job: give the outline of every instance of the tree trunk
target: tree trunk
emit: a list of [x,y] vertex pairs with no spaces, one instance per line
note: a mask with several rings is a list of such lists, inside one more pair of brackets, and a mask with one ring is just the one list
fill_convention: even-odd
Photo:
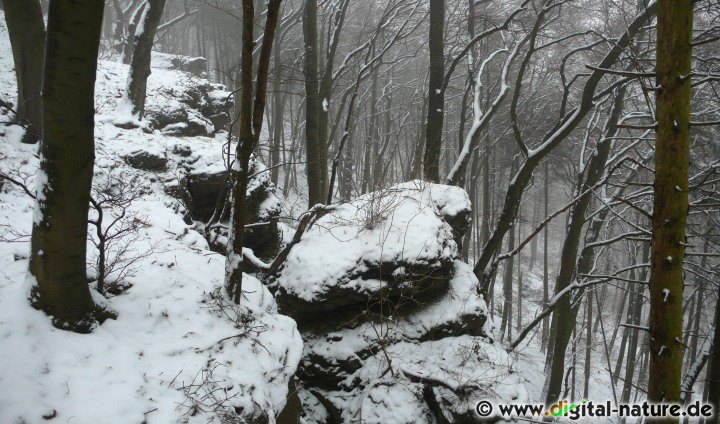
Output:
[[308,196],[308,206],[312,207],[316,204],[325,202],[322,192],[323,179],[322,174],[320,128],[320,107],[318,73],[318,61],[317,0],[306,0],[303,14],[304,54],[305,101],[306,121],[305,126],[306,144]]
[[[650,357],[648,391],[648,399],[653,402],[679,402],[683,348],[679,341],[682,337],[682,304],[684,245],[686,241],[685,231],[688,209],[688,177],[690,141],[689,135],[691,82],[689,78],[683,78],[691,73],[692,0],[658,0],[657,77],[659,89],[657,99],[657,115],[658,125],[656,139],[654,199],[652,226],[653,230],[651,254],[649,333],[650,337]],[[677,422],[677,419],[667,418],[662,422]]]
[[[621,397],[621,403],[627,403],[630,401],[630,397],[634,375],[639,336],[639,330],[636,328],[630,328],[630,335],[627,348],[627,357],[624,381]],[[643,298],[643,291],[644,287],[638,284],[634,284],[630,296],[630,301],[629,306],[631,319],[630,324],[639,326],[641,322],[641,317]],[[649,259],[649,244],[644,242],[643,251],[643,264]],[[647,277],[647,273],[644,269],[641,273],[640,280],[644,282]]]
[[[563,379],[565,354],[571,332],[574,327],[580,298],[582,290],[576,292],[559,300],[552,317],[552,324],[554,331],[551,372],[547,380],[546,404],[551,404],[557,401],[559,396]],[[585,223],[585,214],[590,204],[591,196],[585,195],[569,210],[565,241],[562,250],[560,268],[556,279],[555,290],[556,294],[567,288],[572,282],[576,269],[581,268],[579,261],[593,261],[588,257],[578,259],[578,252],[580,244],[581,231]],[[602,176],[606,165],[613,139],[617,132],[617,124],[622,108],[624,96],[624,90],[620,89],[616,95],[610,115],[607,122],[603,137],[598,143],[586,170],[578,176],[579,182],[576,192],[576,196],[598,183]],[[590,269],[579,272],[587,273]]]
[[139,121],[144,117],[147,86],[147,80],[151,73],[151,52],[156,31],[162,15],[165,4],[165,0],[147,0],[147,5],[140,20],[139,29],[133,36],[133,43],[132,56],[128,73],[127,86],[125,96],[126,101],[130,102],[132,116],[133,114]]
[[272,122],[273,128],[272,135],[273,139],[270,153],[271,165],[271,180],[277,187],[280,167],[280,155],[281,151],[284,147],[282,138],[284,121],[283,118],[284,113],[285,99],[281,90],[282,70],[282,66],[280,50],[280,36],[275,39],[274,54],[273,87]]
[[442,88],[444,77],[444,34],[445,0],[430,0],[430,13],[429,46],[430,57],[429,76],[428,109],[426,136],[426,142],[423,165],[424,179],[436,183],[440,181],[440,158],[442,146],[442,137],[444,113],[444,92]]
[[[592,306],[593,298],[593,290],[587,292],[586,301],[586,344],[585,351],[584,374],[584,381],[583,398],[588,399],[589,397],[589,388],[591,368],[592,342],[592,318],[593,310]],[[601,311],[597,312],[601,314]]]
[[[543,304],[545,308],[549,300],[549,280],[548,257],[548,247],[549,225],[546,225],[543,231]],[[544,165],[544,181],[543,185],[544,205],[544,217],[547,217],[549,213],[549,176],[547,160]],[[541,347],[544,352],[547,348],[550,330],[549,325],[549,321],[546,317],[542,323],[542,332]]]
[[712,418],[708,418],[706,424],[718,424],[720,421],[720,396],[720,297],[716,302],[714,318],[714,323],[713,344],[711,349],[710,360],[708,367],[708,373],[707,377],[708,383],[708,394],[707,399],[709,403],[713,405],[714,415]]
[[228,295],[236,304],[240,303],[242,291],[243,255],[244,231],[248,213],[245,200],[249,178],[249,163],[259,139],[262,128],[266,99],[269,68],[281,0],[270,0],[267,4],[266,24],[259,53],[253,100],[253,64],[254,32],[254,7],[253,0],[243,0],[241,72],[241,82],[240,127],[235,160],[230,170],[231,184],[231,216],[225,274],[225,286]]
[[57,327],[82,332],[89,332],[96,321],[103,319],[92,299],[86,277],[86,256],[88,211],[94,164],[94,94],[97,58],[103,17],[103,2],[92,0],[78,0],[74,3],[58,0],[50,2],[42,92],[43,132],[40,148],[40,168],[35,217],[32,230],[30,272],[36,281],[32,296],[33,304],[53,317],[53,322]]
[[12,49],[17,83],[17,114],[26,120],[29,125],[22,140],[25,143],[36,143],[40,138],[42,129],[41,98],[41,90],[43,66],[43,49],[39,47],[45,43],[45,28],[42,11],[39,1],[35,0],[4,0],[5,17]]

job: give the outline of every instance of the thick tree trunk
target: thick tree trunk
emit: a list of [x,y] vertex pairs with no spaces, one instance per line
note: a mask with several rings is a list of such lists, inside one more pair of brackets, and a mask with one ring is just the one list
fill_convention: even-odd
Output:
[[426,137],[423,166],[425,180],[438,183],[440,180],[440,158],[442,146],[442,137],[444,113],[444,92],[442,88],[444,77],[444,34],[445,0],[430,0],[430,18],[429,41],[430,62],[429,71],[429,82]]
[[3,0],[6,22],[13,55],[17,85],[17,114],[26,120],[29,126],[23,139],[24,143],[35,143],[40,139],[42,128],[41,89],[43,66],[43,49],[39,47],[45,43],[45,28],[42,11],[39,1],[35,0]]
[[[688,209],[688,173],[690,157],[690,104],[691,82],[687,77],[691,71],[691,50],[693,5],[691,0],[658,0],[657,79],[659,88],[657,100],[657,114],[658,126],[656,138],[654,201],[652,225],[653,230],[651,254],[649,330],[650,338],[650,354],[648,399],[653,402],[678,402],[680,395],[683,347],[680,341],[682,337],[683,263],[686,238],[685,231]],[[677,419],[668,418],[662,422],[677,422]]]
[[304,49],[305,49],[304,62],[305,92],[306,92],[305,103],[306,118],[305,127],[307,164],[306,162],[308,190],[308,206],[311,207],[319,203],[323,203],[324,199],[322,190],[323,182],[322,172],[323,168],[321,162],[322,158],[321,149],[322,144],[320,138],[320,107],[318,73],[318,61],[317,0],[305,0],[303,19]]
[[129,69],[125,96],[125,100],[130,102],[132,115],[141,120],[144,116],[147,86],[147,80],[151,73],[150,67],[151,63],[151,52],[156,31],[162,15],[165,4],[165,0],[147,0],[147,4],[140,20],[139,27],[133,37],[133,43],[132,56]]
[[101,318],[91,296],[86,276],[86,256],[88,211],[94,164],[94,95],[96,68],[103,14],[103,3],[95,0],[78,0],[72,3],[60,0],[53,0],[50,4],[42,91],[43,129],[36,210],[32,229],[30,271],[36,282],[32,297],[34,304],[52,316],[55,326],[81,332],[90,331],[94,323]]

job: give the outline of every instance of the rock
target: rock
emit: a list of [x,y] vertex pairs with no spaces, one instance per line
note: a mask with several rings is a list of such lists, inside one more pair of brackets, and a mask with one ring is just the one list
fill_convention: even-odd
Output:
[[[218,200],[224,203],[227,193],[227,184],[228,175],[226,171],[221,171],[214,173],[203,173],[189,174],[182,178],[180,184],[185,190],[186,194],[183,199],[186,206],[193,219],[197,221],[206,222],[211,218]],[[228,214],[223,218],[228,218]]]
[[[280,215],[280,206],[275,187],[270,180],[266,167],[260,162],[253,159],[250,165],[250,175],[253,175],[247,189],[246,196],[247,215],[249,221],[245,231],[245,247],[251,248],[256,256],[265,261],[273,259],[281,247],[281,235],[276,218]],[[194,220],[203,222],[207,222],[212,216],[218,201],[222,204],[227,201],[228,188],[227,171],[220,171],[215,173],[206,173],[190,174],[181,179],[180,183],[183,201]],[[213,234],[213,238],[208,240],[214,251],[225,252],[227,238],[227,230],[218,228]],[[220,220],[226,224],[229,217],[229,206]]]
[[[165,134],[181,137],[208,136],[228,127],[229,121],[227,113],[233,107],[233,98],[223,85],[211,83],[204,79],[188,77],[193,83],[180,88],[170,85],[161,85],[154,88],[154,96],[163,101],[150,101],[146,104],[145,117],[151,123],[153,128],[161,130]],[[160,60],[157,66],[153,61],[153,67],[167,67],[174,69],[172,63],[181,60],[175,57],[169,58],[159,55]],[[193,63],[187,66],[198,66],[199,61],[189,59],[203,59],[201,58],[187,58],[186,63]],[[152,60],[155,61],[155,52]]]
[[166,170],[168,161],[164,151],[144,150],[136,150],[122,157],[127,164],[137,169],[148,171],[159,172]]
[[302,325],[310,321],[345,323],[369,308],[382,307],[384,301],[390,301],[394,308],[412,308],[442,296],[454,271],[454,262],[459,252],[456,240],[462,237],[465,226],[458,224],[468,219],[471,210],[468,195],[460,188],[414,181],[362,196],[337,208],[321,218],[304,234],[300,243],[293,247],[284,266],[269,286],[275,290],[279,308]]
[[207,136],[214,132],[214,127],[212,123],[201,115],[194,113],[187,113],[187,118],[185,121],[177,122],[164,126],[162,133],[169,136],[184,137]]
[[401,382],[394,378],[388,378],[373,382],[364,393],[359,412],[363,423],[373,423],[382,424],[386,423],[409,424],[432,424],[436,422],[430,409],[423,399],[423,385],[409,381]]
[[173,145],[172,149],[172,153],[185,158],[189,157],[192,155],[192,151],[191,146],[183,144],[177,143]]
[[[335,407],[342,412],[342,422],[366,422],[480,423],[480,417],[475,414],[475,405],[480,400],[488,400],[495,403],[527,402],[528,396],[521,377],[513,371],[514,359],[507,354],[502,346],[490,343],[486,338],[462,335],[454,337],[446,337],[436,341],[388,341],[382,350],[360,361],[361,365],[336,388],[316,388],[305,386],[325,406],[321,411],[308,395],[300,397],[308,403],[305,409],[307,423],[323,422],[323,412]],[[409,418],[404,414],[408,411],[415,411],[417,417]],[[303,373],[298,374],[305,385]],[[313,415],[318,411],[318,419]]]
[[[478,282],[468,265],[460,261],[454,261],[454,277],[450,280],[448,289],[442,297],[431,303],[426,304],[407,314],[401,309],[392,309],[392,319],[378,315],[371,316],[373,322],[362,322],[350,327],[345,322],[342,329],[331,329],[314,326],[310,330],[301,327],[306,341],[305,354],[299,367],[298,374],[306,384],[328,390],[351,389],[355,383],[350,377],[363,366],[363,361],[381,352],[383,343],[396,343],[402,341],[414,340],[419,342],[440,340],[449,337],[467,335],[487,338],[491,333],[491,329],[487,327],[487,307],[482,297],[476,291]],[[383,334],[382,341],[377,335]]]
[[197,76],[203,76],[206,70],[207,66],[207,60],[203,57],[196,57],[178,56],[171,59],[174,69],[176,69],[190,73]]

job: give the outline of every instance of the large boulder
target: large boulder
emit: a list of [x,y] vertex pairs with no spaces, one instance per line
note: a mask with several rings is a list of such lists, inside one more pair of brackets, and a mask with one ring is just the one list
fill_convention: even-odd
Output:
[[[476,414],[475,407],[480,400],[486,400],[496,403],[528,402],[528,396],[523,379],[513,370],[514,360],[500,345],[490,343],[486,338],[461,335],[454,337],[448,337],[435,341],[404,341],[386,344],[382,351],[361,361],[361,366],[348,376],[343,386],[335,389],[321,388],[305,385],[300,389],[300,397],[303,401],[305,423],[340,422],[398,422],[457,423],[481,422],[486,419]],[[417,414],[414,419],[407,416],[408,407]],[[328,417],[332,412],[341,418],[331,421]]]
[[385,316],[374,314],[364,317],[369,320],[356,325],[321,333],[316,325],[311,331],[304,331],[305,344],[305,353],[298,372],[304,383],[327,390],[350,389],[356,384],[350,377],[363,366],[363,362],[370,357],[382,353],[382,349],[389,344],[413,340],[419,342],[441,340],[445,338],[466,335],[488,338],[492,333],[489,326],[487,309],[484,299],[477,293],[478,281],[468,265],[460,261],[454,261],[454,275],[448,284],[448,289],[442,297],[406,314],[401,310],[393,310]]
[[301,325],[314,321],[324,324],[346,324],[367,311],[384,307],[389,300],[395,309],[413,309],[443,295],[454,272],[454,264],[459,252],[457,239],[461,238],[467,226],[471,210],[470,201],[465,191],[460,188],[417,181],[413,181],[364,195],[350,202],[341,205],[315,222],[291,251],[283,267],[270,283],[282,312],[291,316]]

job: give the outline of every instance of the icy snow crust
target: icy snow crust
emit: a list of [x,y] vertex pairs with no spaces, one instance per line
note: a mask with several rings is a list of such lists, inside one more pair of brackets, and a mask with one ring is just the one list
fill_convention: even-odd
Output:
[[[210,251],[204,237],[181,219],[182,204],[166,193],[185,172],[217,172],[223,170],[222,151],[223,136],[182,138],[115,127],[116,107],[126,80],[127,66],[104,61],[99,64],[96,92],[96,182],[110,172],[123,178],[137,178],[145,193],[132,207],[150,224],[141,231],[136,250],[142,251],[155,244],[155,253],[140,260],[138,274],[128,280],[133,286],[125,293],[106,299],[107,305],[118,314],[118,320],[108,320],[87,336],[55,329],[43,313],[31,308],[26,300],[29,286],[25,284],[34,201],[17,187],[6,183],[0,192],[0,231],[21,236],[16,242],[0,242],[0,383],[0,423],[45,422],[43,416],[54,417],[51,422],[94,423],[126,423],[221,422],[222,413],[238,413],[246,419],[279,412],[287,402],[289,378],[294,374],[302,352],[302,341],[293,320],[278,313],[273,296],[251,275],[244,278],[242,308],[236,310],[220,297],[225,257]],[[37,147],[20,144],[21,128],[0,124],[0,170],[27,175],[28,187],[36,187]],[[154,69],[149,82],[148,109],[160,109],[177,100],[156,93],[163,87],[179,93],[199,80],[182,72]],[[4,17],[0,11],[0,91],[7,100],[15,101],[15,79]],[[120,158],[140,149],[167,157],[167,171],[150,172],[133,169]],[[177,145],[191,148],[190,156],[175,155]],[[103,301],[97,292],[94,298]]]
[[[438,267],[457,258],[458,250],[451,227],[442,217],[471,211],[470,201],[466,192],[460,188],[429,183],[416,180],[364,195],[348,203],[339,205],[338,209],[318,220],[291,252],[277,280],[278,286],[288,293],[306,301],[319,301],[335,284],[359,292],[375,292],[386,284],[385,279],[363,279],[357,277],[369,269],[368,264],[398,263],[409,267],[415,265]],[[402,272],[401,268],[394,272]]]

